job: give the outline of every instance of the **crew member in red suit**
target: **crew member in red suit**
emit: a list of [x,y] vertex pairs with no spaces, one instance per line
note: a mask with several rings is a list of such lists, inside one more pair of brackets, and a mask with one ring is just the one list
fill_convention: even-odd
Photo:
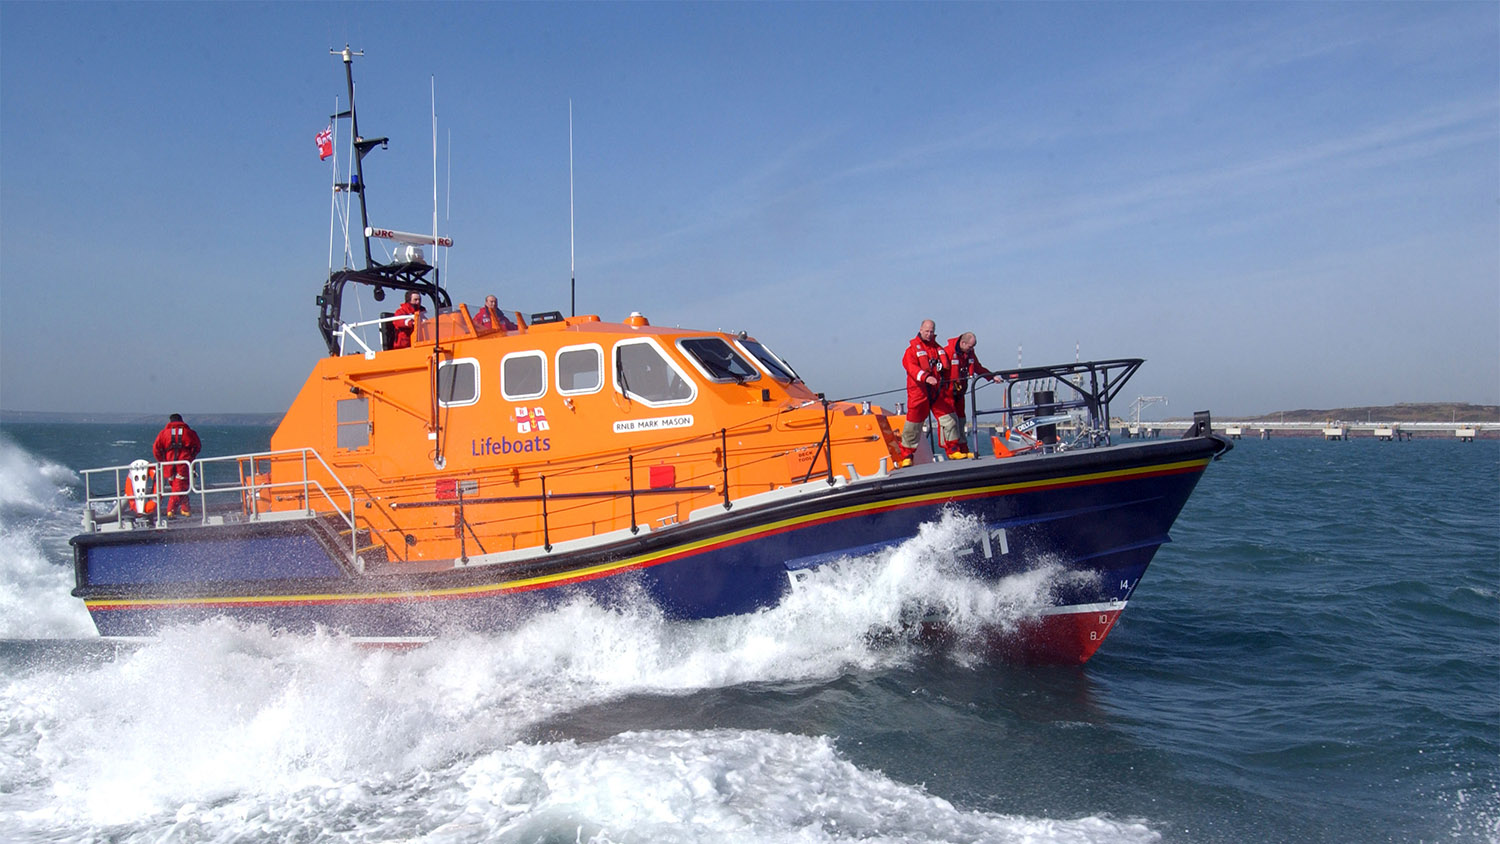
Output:
[[507,331],[514,331],[517,327],[503,312],[499,311],[497,299],[494,295],[486,296],[485,305],[474,316],[474,323],[481,328],[490,329],[503,329]]
[[937,417],[940,428],[940,439],[943,447],[950,457],[968,457],[958,434],[958,426],[953,414],[951,394],[945,390],[943,382],[949,370],[946,350],[935,341],[935,322],[924,319],[917,334],[910,342],[902,361],[906,373],[907,411],[898,458],[899,467],[910,466],[919,441],[922,425],[930,414]]
[[394,333],[391,349],[409,348],[415,327],[415,317],[425,313],[425,309],[421,304],[421,297],[419,292],[409,291],[406,296],[406,301],[394,311],[397,318],[393,321]]
[[948,375],[945,381],[945,387],[951,398],[951,403],[958,426],[959,437],[966,445],[965,428],[965,397],[971,376],[988,378],[993,384],[999,379],[980,363],[974,350],[977,342],[974,332],[966,332],[949,340],[945,348],[949,363]]
[[162,479],[173,494],[168,501],[165,515],[191,516],[187,493],[189,488],[190,467],[187,461],[195,460],[201,449],[200,437],[184,422],[180,414],[174,413],[153,443],[153,455],[156,461],[162,464]]

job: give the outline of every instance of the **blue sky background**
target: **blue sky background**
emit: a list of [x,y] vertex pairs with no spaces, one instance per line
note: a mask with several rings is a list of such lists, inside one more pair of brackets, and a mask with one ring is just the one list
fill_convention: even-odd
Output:
[[1500,7],[1495,3],[549,4],[0,3],[0,407],[11,410],[187,412],[282,411],[323,351],[313,303],[328,269],[330,164],[319,160],[312,140],[343,93],[343,66],[328,48],[354,46],[362,132],[393,140],[366,160],[373,225],[430,230],[432,210],[431,84],[436,77],[443,230],[455,238],[443,278],[458,301],[478,302],[490,291],[522,312],[569,308],[568,101],[574,101],[578,309],[614,321],[637,309],[659,324],[749,330],[791,360],[815,388],[840,397],[900,387],[899,355],[923,317],[935,318],[942,338],[973,329],[992,367],[1074,358],[1147,357],[1126,395],[1167,395],[1170,416],[1211,407],[1219,417],[1287,409],[1420,401],[1500,402]]

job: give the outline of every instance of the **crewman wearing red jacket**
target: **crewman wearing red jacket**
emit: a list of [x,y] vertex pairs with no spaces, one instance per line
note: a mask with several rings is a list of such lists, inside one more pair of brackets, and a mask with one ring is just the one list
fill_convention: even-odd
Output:
[[421,304],[421,294],[416,291],[409,291],[403,304],[396,309],[395,314],[396,318],[393,322],[394,334],[391,349],[409,348],[415,327],[415,319],[426,311]]
[[980,363],[974,350],[977,342],[974,332],[966,332],[957,337],[949,339],[945,348],[949,363],[949,369],[943,386],[950,397],[961,440],[966,444],[965,429],[965,397],[971,377],[986,377],[992,382],[997,382],[997,377]]
[[191,515],[186,493],[189,488],[190,467],[187,461],[195,460],[201,449],[200,437],[183,421],[181,414],[173,413],[153,444],[153,456],[157,462],[163,464],[161,477],[173,494],[168,501],[165,515]]
[[517,327],[506,314],[498,309],[497,297],[493,295],[486,296],[485,304],[478,312],[473,315],[473,322],[477,327],[488,330],[501,329],[508,331],[515,331]]
[[907,411],[898,458],[898,465],[902,467],[910,466],[919,441],[922,425],[930,414],[938,418],[941,444],[950,457],[968,457],[958,434],[958,426],[953,414],[951,395],[943,389],[943,382],[949,370],[949,363],[945,349],[935,342],[935,324],[931,319],[922,321],[917,334],[910,342],[902,361],[906,373]]

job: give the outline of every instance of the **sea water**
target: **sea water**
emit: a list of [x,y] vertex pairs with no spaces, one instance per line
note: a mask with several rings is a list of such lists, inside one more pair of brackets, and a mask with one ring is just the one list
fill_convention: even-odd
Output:
[[[292,636],[219,620],[171,630],[151,643],[103,643],[75,598],[67,539],[79,526],[80,469],[146,457],[154,430],[133,426],[5,426],[0,438],[0,841],[1003,842],[1498,841],[1500,828],[1500,442],[1245,441],[1208,471],[1111,637],[1088,666],[1037,668],[988,663],[968,649],[882,635],[912,599],[977,616],[1019,606],[1046,578],[1022,579],[989,596],[950,574],[946,563],[972,539],[970,522],[952,513],[901,547],[822,571],[781,606],[755,615],[687,624],[576,602],[507,633],[450,637],[411,651],[364,650],[333,632]],[[202,429],[208,456],[265,448],[268,428]]]

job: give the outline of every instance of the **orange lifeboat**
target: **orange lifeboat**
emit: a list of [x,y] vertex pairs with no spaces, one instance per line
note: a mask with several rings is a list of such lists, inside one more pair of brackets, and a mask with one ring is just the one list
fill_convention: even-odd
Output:
[[[1099,647],[1208,463],[1232,446],[1204,418],[1181,440],[1113,446],[1108,439],[1109,404],[1142,360],[1087,361],[1001,373],[1007,394],[1039,384],[1073,392],[1057,399],[1006,400],[1004,427],[1075,424],[1071,438],[1018,447],[996,440],[997,460],[943,460],[924,451],[910,468],[894,468],[902,417],[866,401],[831,401],[753,335],[655,325],[637,311],[616,322],[558,312],[486,311],[455,301],[422,249],[450,247],[448,238],[365,227],[365,267],[331,270],[316,301],[327,354],[315,363],[263,453],[196,459],[191,468],[203,518],[180,524],[96,523],[87,499],[83,533],[73,537],[77,588],[102,635],[135,636],[217,615],[294,631],[329,627],[366,639],[407,642],[454,630],[499,630],[568,600],[646,601],[671,620],[710,618],[771,608],[797,587],[804,574],[834,560],[872,561],[952,513],[963,514],[975,541],[948,561],[980,585],[1050,565],[1068,573],[1042,613],[1023,626],[1029,649],[1053,661],[1084,662]],[[416,294],[429,306],[415,320],[410,347],[390,348],[377,338],[393,317],[348,323],[342,301],[350,289],[381,301],[389,290]],[[131,465],[125,499],[142,514],[154,511],[159,492],[144,460]],[[365,201],[364,157],[378,142],[359,140],[351,184],[338,186],[342,201]],[[373,260],[371,237],[399,242],[392,261]],[[355,120],[350,50],[343,51],[351,109],[335,119]]]

